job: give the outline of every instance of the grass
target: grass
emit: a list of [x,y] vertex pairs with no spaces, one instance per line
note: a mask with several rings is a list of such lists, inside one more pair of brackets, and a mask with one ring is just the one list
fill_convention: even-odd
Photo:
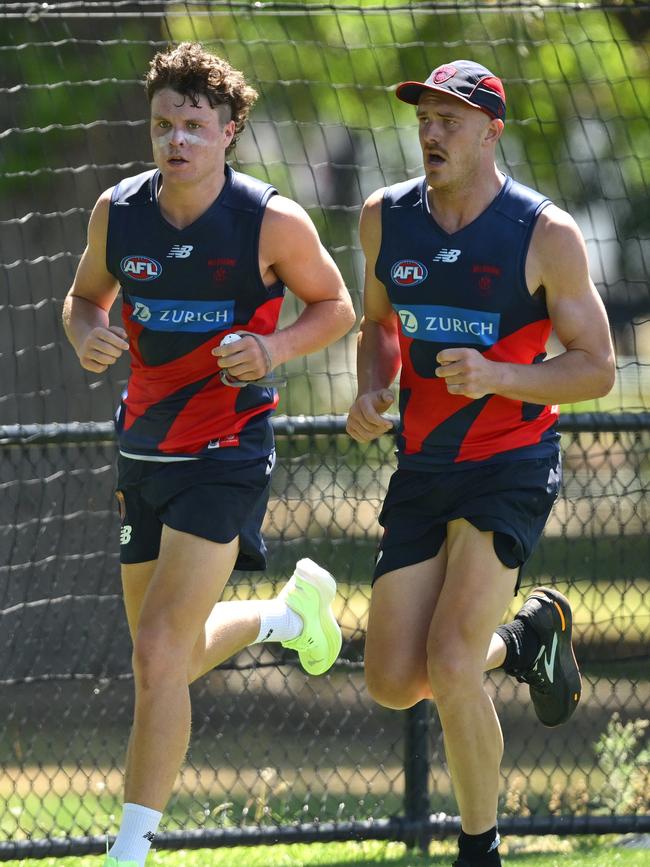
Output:
[[[403,867],[450,867],[455,853],[455,845],[452,841],[434,842],[428,855],[417,852],[409,852],[403,844],[383,841],[363,841],[342,843],[277,845],[262,847],[239,847],[210,850],[167,852],[152,852],[146,867],[346,867],[350,865],[369,867],[380,864]],[[580,838],[543,837],[539,838],[508,838],[502,846],[505,864],[521,867],[624,867],[650,867],[650,850],[621,848],[615,845],[616,837]],[[23,867],[102,867],[102,857],[71,858],[11,861],[6,864]]]

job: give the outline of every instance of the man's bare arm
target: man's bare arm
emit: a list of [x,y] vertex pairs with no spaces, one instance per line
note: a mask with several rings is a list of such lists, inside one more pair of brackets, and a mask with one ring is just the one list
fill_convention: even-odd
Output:
[[607,395],[613,386],[615,373],[614,353],[605,308],[589,275],[586,247],[579,229],[569,214],[551,206],[540,216],[531,244],[533,285],[541,285],[545,288],[548,311],[556,334],[566,351],[540,364],[516,364],[492,359],[490,349],[484,355],[473,349],[446,349],[437,354],[440,365],[436,374],[444,378],[450,393],[476,398],[489,394],[497,394],[511,399],[540,404],[553,404],[577,402]]
[[358,396],[350,410],[346,430],[357,441],[368,442],[389,431],[392,425],[382,414],[393,404],[394,396],[389,387],[399,371],[401,362],[398,335],[398,323],[384,286],[375,275],[375,267],[381,243],[381,204],[384,190],[378,190],[365,202],[360,221],[360,238],[366,261],[364,285],[364,312],[357,341],[357,360]]
[[116,361],[128,347],[124,328],[109,325],[109,312],[119,290],[119,283],[106,267],[106,244],[110,190],[99,198],[92,212],[88,228],[87,246],[82,256],[72,285],[65,299],[63,311],[63,323],[66,334],[79,357],[82,367],[92,372],[101,373]]
[[260,239],[260,264],[263,277],[280,280],[306,305],[294,323],[258,340],[251,338],[213,349],[213,354],[219,358],[219,365],[237,379],[250,380],[263,376],[275,367],[291,359],[315,352],[333,343],[349,331],[356,319],[351,299],[338,268],[322,244],[313,223],[305,211],[291,199],[275,196],[269,200],[262,225]]

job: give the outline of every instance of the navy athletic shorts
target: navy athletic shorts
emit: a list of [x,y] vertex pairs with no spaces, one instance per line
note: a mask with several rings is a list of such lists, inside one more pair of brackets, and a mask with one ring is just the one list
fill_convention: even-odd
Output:
[[420,472],[398,468],[391,478],[379,520],[384,529],[372,582],[385,573],[422,562],[436,556],[445,540],[447,523],[463,517],[479,530],[494,532],[494,551],[505,566],[519,569],[518,588],[522,567],[532,553],[540,537],[561,485],[561,467],[559,455],[543,458],[501,462],[453,471]]
[[146,461],[118,456],[118,480],[116,494],[120,509],[121,526],[120,541],[120,560],[124,565],[150,561],[158,558],[163,525],[219,543],[227,543],[239,536],[240,551],[234,568],[242,570],[263,570],[266,566],[266,548],[261,535],[261,528],[268,502],[270,479],[274,458],[273,454],[259,459],[243,461],[203,459],[167,462]]

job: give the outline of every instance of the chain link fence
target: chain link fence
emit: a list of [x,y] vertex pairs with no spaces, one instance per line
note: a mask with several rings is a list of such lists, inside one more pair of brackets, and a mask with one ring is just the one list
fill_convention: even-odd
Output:
[[[274,184],[308,210],[361,310],[362,258],[356,233],[361,203],[376,188],[422,174],[414,112],[393,97],[396,82],[421,78],[452,57],[472,57],[501,75],[508,95],[508,119],[498,158],[504,172],[542,191],[575,217],[586,239],[593,278],[609,312],[618,358],[618,379],[610,397],[566,409],[563,420],[564,488],[510,613],[535,584],[552,584],[567,594],[574,608],[578,658],[585,678],[581,706],[569,725],[552,731],[538,725],[524,686],[496,671],[487,680],[500,712],[506,742],[499,824],[503,833],[650,830],[647,737],[650,691],[650,540],[647,490],[650,471],[650,294],[648,290],[648,56],[649,2],[532,3],[494,0],[339,4],[137,0],[0,3],[0,498],[0,764],[0,859],[100,852],[119,819],[124,752],[132,714],[131,649],[120,597],[117,516],[113,505],[114,447],[110,418],[127,374],[124,364],[100,378],[83,373],[61,332],[60,309],[84,245],[87,218],[98,195],[120,178],[152,167],[142,76],[152,55],[170,42],[198,39],[244,72],[261,96],[237,149],[237,168]],[[194,730],[191,749],[156,845],[172,848],[316,839],[387,838],[420,843],[459,829],[435,711],[425,702],[405,714],[376,707],[365,692],[361,661],[380,506],[393,465],[392,439],[361,447],[343,434],[342,418],[354,395],[354,334],[324,352],[290,363],[276,423],[279,456],[265,529],[270,567],[263,575],[236,573],[225,598],[270,598],[304,555],[330,569],[339,581],[338,611],[345,638],[341,659],[326,678],[308,679],[291,653],[269,644],[248,649],[193,686]],[[281,324],[295,317],[298,306],[287,301]]]
[[[236,573],[224,598],[264,598],[273,595],[301,556],[309,556],[333,571],[340,585],[336,611],[345,636],[340,660],[328,676],[309,679],[298,666],[295,655],[276,645],[253,646],[193,685],[193,734],[190,752],[165,819],[158,846],[177,846],[356,836],[385,836],[414,841],[455,830],[455,813],[439,727],[425,701],[408,714],[376,707],[365,692],[362,669],[363,639],[370,593],[369,580],[378,533],[376,517],[393,464],[391,437],[363,448],[343,435],[341,418],[277,420],[279,458],[265,528],[271,556],[266,574]],[[102,835],[115,831],[121,799],[122,766],[132,713],[131,648],[120,599],[118,552],[119,523],[113,504],[114,446],[102,426],[85,426],[72,443],[60,442],[66,430],[42,435],[42,428],[1,429],[0,536],[3,554],[0,623],[0,694],[6,720],[1,743],[0,857],[102,850]],[[487,679],[502,721],[506,744],[500,817],[503,831],[546,833],[550,830],[639,829],[650,826],[648,762],[641,754],[650,696],[648,673],[650,542],[646,493],[650,440],[648,419],[601,418],[602,431],[593,430],[595,418],[577,416],[564,420],[565,484],[541,545],[526,570],[521,593],[538,584],[552,584],[567,594],[574,608],[577,656],[585,676],[582,703],[570,725],[552,731],[538,725],[524,686],[497,671]]]

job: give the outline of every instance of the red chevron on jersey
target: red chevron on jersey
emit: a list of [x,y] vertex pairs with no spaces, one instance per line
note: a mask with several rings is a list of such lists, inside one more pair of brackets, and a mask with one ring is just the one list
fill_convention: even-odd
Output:
[[401,355],[400,402],[401,429],[397,441],[399,467],[407,469],[458,468],[470,462],[502,460],[505,456],[524,458],[551,456],[557,452],[556,409],[488,395],[475,399],[449,393],[445,380],[435,375],[440,351],[457,347],[479,352],[492,361],[526,365],[543,361],[551,326],[544,291],[529,291],[524,266],[537,219],[550,202],[543,195],[505,176],[499,193],[471,223],[450,234],[438,224],[429,207],[427,179],[423,177],[388,186],[383,193],[381,241],[374,272],[384,286],[397,320]]
[[441,423],[451,417],[460,409],[472,403],[472,399],[458,395],[450,395],[443,380],[437,377],[421,377],[416,373],[412,363],[410,349],[414,341],[400,333],[400,344],[402,360],[401,389],[409,391],[410,395],[403,413],[404,454],[416,454],[421,452],[424,441]]
[[[444,453],[452,454],[454,462],[486,460],[499,453],[539,443],[545,431],[554,425],[558,417],[557,407],[540,407],[537,416],[523,424],[522,413],[524,403],[493,395],[480,399],[481,403],[465,396],[449,394],[444,379],[419,376],[414,369],[411,358],[411,349],[414,341],[400,333],[400,343],[403,362],[401,383],[408,395],[403,417],[404,455],[420,454],[426,441]],[[534,322],[503,338],[485,352],[485,357],[493,361],[507,361],[523,364],[532,363],[549,336],[551,326],[548,318]],[[460,412],[476,406],[476,418]],[[442,423],[452,421],[460,413],[458,424],[450,424],[441,429]]]
[[[130,320],[130,307],[124,304],[124,323],[129,331],[132,359],[131,375],[127,394],[124,401],[126,411],[123,428],[127,433],[139,419],[152,411],[165,421],[166,434],[156,447],[164,454],[193,454],[204,450],[210,441],[241,431],[255,415],[274,409],[278,401],[277,393],[271,392],[271,398],[243,411],[237,411],[237,402],[241,397],[239,389],[228,388],[221,382],[220,371],[212,351],[222,340],[224,332],[212,335],[193,351],[162,365],[152,366],[144,364],[138,342],[143,329],[141,325]],[[282,299],[274,298],[258,308],[250,322],[235,327],[266,335],[273,331],[278,318]]]
[[[278,400],[273,389],[253,386],[236,389],[224,386],[213,350],[226,334],[239,329],[267,335],[276,329],[285,288],[280,279],[267,286],[260,273],[259,240],[266,204],[277,192],[272,186],[226,167],[222,191],[197,221],[180,230],[167,223],[159,207],[160,172],[155,170],[122,180],[112,191],[107,238],[107,267],[121,285],[123,322],[130,343],[131,369],[129,379],[116,419],[120,450],[125,454],[156,459],[200,455],[214,459],[245,460],[267,456],[274,445],[269,417]],[[210,443],[231,435],[238,438],[238,445],[223,450],[209,447]],[[215,263],[221,268],[215,281]]]
[[[512,450],[539,443],[544,433],[555,424],[559,416],[558,408],[553,406],[540,407],[539,415],[522,426],[522,414],[523,402],[492,395],[463,439],[456,460],[485,460],[505,450]],[[493,361],[509,361],[522,364],[532,363],[540,346],[544,346],[550,334],[551,326],[549,319],[533,323],[504,338],[484,353],[485,357]]]

